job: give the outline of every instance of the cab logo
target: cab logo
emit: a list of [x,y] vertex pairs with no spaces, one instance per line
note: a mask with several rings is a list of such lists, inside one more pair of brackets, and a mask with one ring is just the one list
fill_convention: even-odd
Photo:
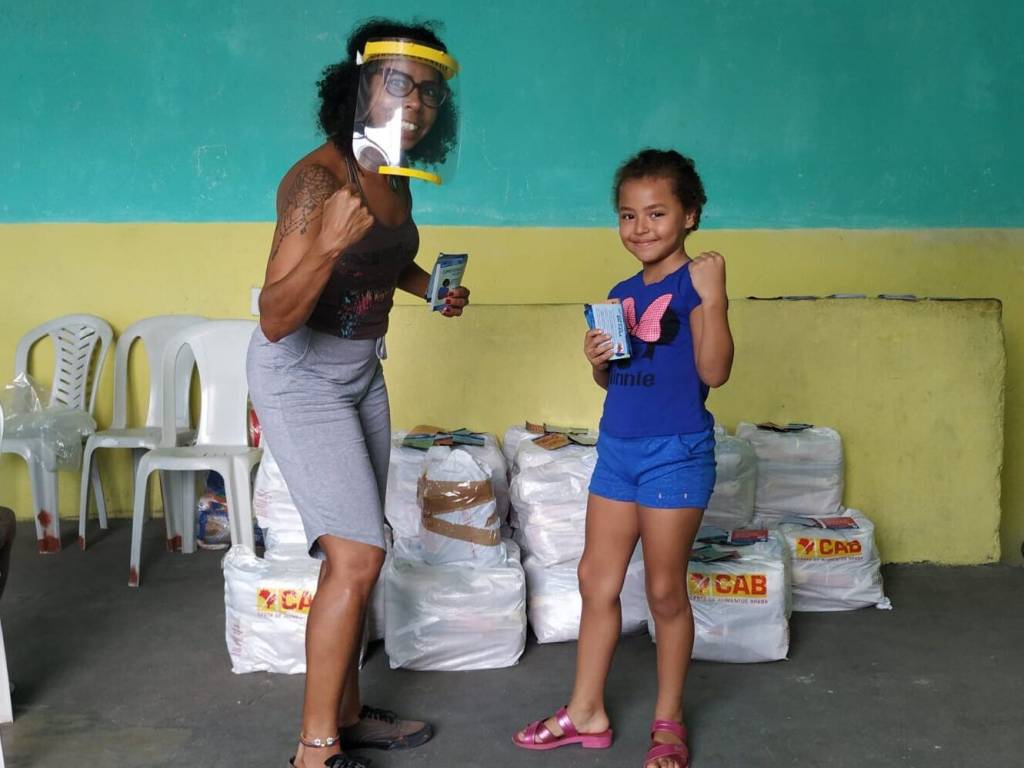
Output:
[[313,594],[307,590],[302,590],[279,588],[258,588],[257,593],[257,610],[262,613],[276,613],[305,615],[309,612],[313,598]]
[[701,598],[719,598],[730,599],[763,598],[767,597],[767,575],[758,573],[735,574],[723,573],[710,574],[697,572],[691,572],[689,576],[689,593],[692,597]]
[[801,559],[831,559],[857,557],[861,555],[863,550],[860,541],[835,539],[800,537],[796,543],[796,558]]

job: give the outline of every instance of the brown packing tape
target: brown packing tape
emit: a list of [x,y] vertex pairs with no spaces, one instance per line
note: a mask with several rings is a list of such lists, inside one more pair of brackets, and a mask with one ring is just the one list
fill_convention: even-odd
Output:
[[571,441],[567,435],[556,433],[550,433],[534,440],[535,444],[547,450],[555,450],[569,445]]
[[500,542],[500,535],[497,529],[484,529],[471,526],[451,523],[438,518],[424,516],[423,525],[426,530],[450,538],[464,541],[483,546],[497,546]]
[[494,499],[493,489],[489,480],[472,481],[468,482],[427,480],[426,475],[421,475],[418,484],[418,497],[422,514],[426,518],[434,515],[447,513],[481,505]]

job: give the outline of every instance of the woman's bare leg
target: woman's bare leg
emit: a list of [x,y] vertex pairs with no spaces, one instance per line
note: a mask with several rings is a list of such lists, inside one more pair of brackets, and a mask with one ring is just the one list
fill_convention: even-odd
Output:
[[[318,589],[309,613],[306,634],[307,671],[302,721],[302,736],[306,739],[337,737],[338,716],[343,692],[347,686],[353,655],[358,653],[362,638],[363,616],[383,562],[385,551],[374,546],[325,535],[317,540],[326,557],[322,565]],[[337,744],[327,748],[309,748],[300,744],[295,759],[297,768],[321,768],[327,756],[341,752]]]

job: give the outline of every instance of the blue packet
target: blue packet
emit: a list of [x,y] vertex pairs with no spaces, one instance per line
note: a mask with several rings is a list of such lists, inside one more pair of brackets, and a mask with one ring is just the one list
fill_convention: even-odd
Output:
[[597,329],[609,335],[612,343],[614,352],[609,360],[614,361],[631,357],[630,341],[621,304],[617,302],[603,302],[584,305],[584,312],[588,325],[592,329]]
[[431,307],[432,311],[440,311],[446,306],[445,299],[450,289],[460,286],[468,260],[468,254],[448,254],[440,253],[430,276],[426,298]]

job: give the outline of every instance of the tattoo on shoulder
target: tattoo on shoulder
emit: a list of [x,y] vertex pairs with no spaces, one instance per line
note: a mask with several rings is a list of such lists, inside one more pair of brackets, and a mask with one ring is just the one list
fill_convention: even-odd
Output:
[[283,240],[294,232],[305,234],[310,224],[321,216],[324,202],[341,186],[337,180],[327,169],[320,165],[309,165],[299,171],[288,189],[280,212],[270,259],[274,259]]

